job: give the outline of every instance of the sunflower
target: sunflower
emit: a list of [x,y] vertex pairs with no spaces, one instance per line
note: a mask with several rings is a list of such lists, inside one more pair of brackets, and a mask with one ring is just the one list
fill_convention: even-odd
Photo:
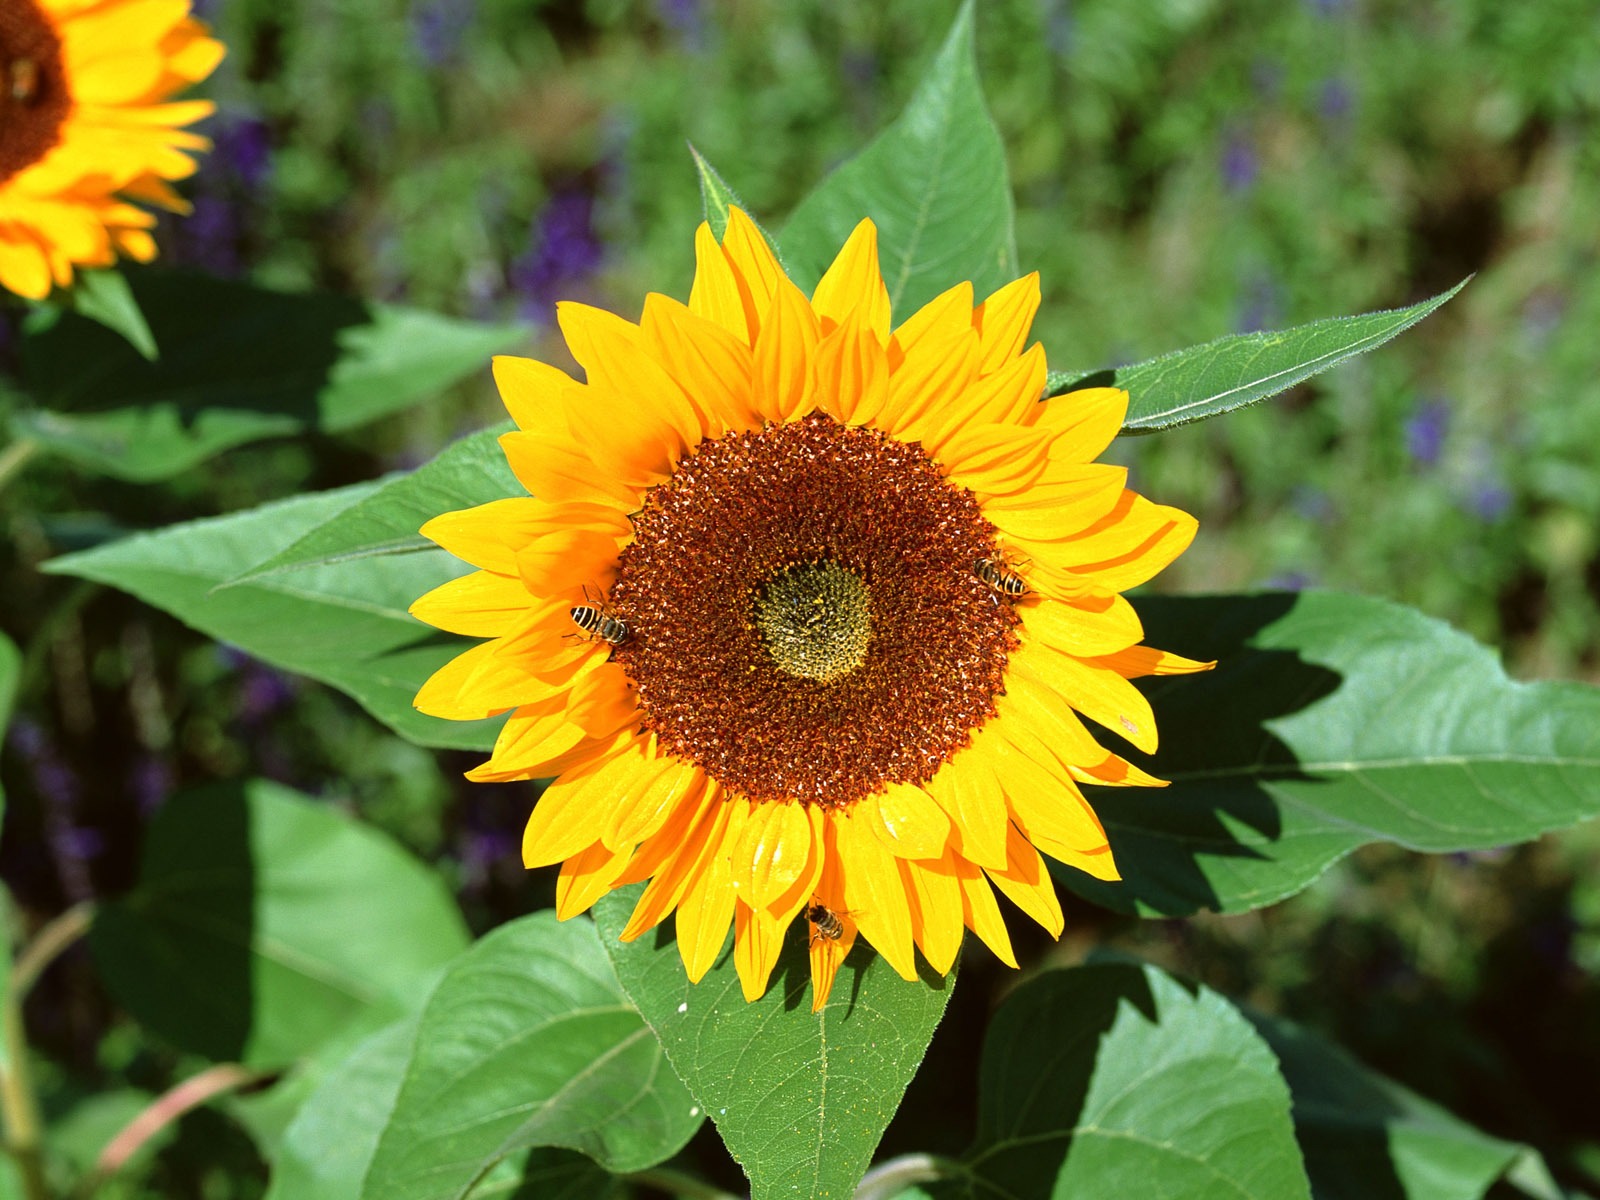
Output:
[[490,759],[468,777],[493,781],[555,777],[533,809],[522,844],[527,866],[559,864],[557,915],[580,914],[611,889],[648,880],[622,936],[632,940],[675,912],[677,946],[692,981],[710,969],[734,926],[734,960],[747,1000],[762,995],[790,923],[806,920],[816,1009],[859,932],[906,979],[916,978],[915,946],[937,973],[949,972],[967,928],[1015,966],[996,891],[1057,936],[1064,920],[1041,853],[1102,879],[1118,878],[1105,833],[1079,785],[1158,786],[1159,782],[1096,742],[1083,717],[1148,752],[1157,746],[1151,707],[1129,679],[1208,667],[1143,645],[1140,620],[1120,592],[1152,577],[1192,541],[1195,520],[1127,491],[1125,468],[1095,463],[1125,418],[1126,392],[1093,388],[1042,401],[1047,369],[1041,346],[1023,347],[1041,294],[1033,274],[975,304],[970,283],[955,286],[894,327],[871,221],[860,223],[808,300],[744,213],[732,211],[722,243],[701,225],[689,305],[652,293],[638,325],[584,304],[559,305],[558,325],[588,382],[531,359],[497,358],[494,377],[518,429],[500,443],[529,493],[432,519],[421,532],[477,569],[421,597],[411,612],[443,630],[489,639],[453,659],[420,689],[416,707],[441,718],[470,719],[511,711]]
[[208,149],[209,141],[182,128],[212,113],[209,101],[166,102],[174,93],[208,76],[225,51],[189,13],[189,0],[0,0],[0,288],[37,300],[72,281],[74,267],[112,265],[118,253],[145,262],[154,257],[153,214],[129,201],[139,201],[182,212],[188,207],[167,184],[196,170],[189,152]]

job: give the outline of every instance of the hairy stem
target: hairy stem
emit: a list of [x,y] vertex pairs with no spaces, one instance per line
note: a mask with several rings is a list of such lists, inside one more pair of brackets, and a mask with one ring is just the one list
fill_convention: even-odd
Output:
[[129,1122],[103,1149],[96,1162],[94,1170],[79,1191],[82,1196],[90,1195],[104,1179],[116,1173],[155,1135],[186,1113],[218,1096],[255,1082],[264,1076],[239,1064],[226,1063],[213,1066],[177,1084],[155,1099]]
[[961,1176],[965,1172],[959,1163],[932,1154],[916,1153],[899,1156],[879,1164],[868,1171],[855,1190],[854,1200],[889,1200],[914,1184]]

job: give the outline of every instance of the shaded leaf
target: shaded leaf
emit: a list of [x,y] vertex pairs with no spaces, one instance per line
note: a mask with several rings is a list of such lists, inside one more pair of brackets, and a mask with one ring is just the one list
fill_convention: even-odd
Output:
[[470,643],[431,629],[408,615],[407,608],[421,594],[469,568],[442,550],[368,557],[279,574],[240,586],[222,587],[385,486],[375,482],[294,498],[238,514],[184,523],[49,561],[44,570],[92,579],[128,591],[208,635],[235,645],[266,662],[339,687],[396,732],[424,746],[482,749],[491,747],[499,721],[455,722],[424,716],[411,706],[417,688],[434,671]]
[[860,942],[840,970],[831,998],[821,1013],[812,1013],[805,923],[796,921],[765,996],[752,1004],[744,1001],[729,947],[699,984],[689,984],[670,930],[665,925],[629,944],[617,940],[642,886],[610,893],[596,908],[596,923],[622,984],[751,1181],[752,1199],[848,1197],[866,1170],[877,1145],[925,1051],[945,1007],[954,979],[930,975],[908,983]]
[[1156,432],[1216,416],[1278,394],[1312,376],[1376,348],[1422,320],[1459,292],[1469,280],[1464,280],[1448,291],[1408,307],[1353,316],[1325,318],[1285,330],[1231,335],[1130,366],[1093,372],[1052,371],[1047,378],[1048,396],[1078,387],[1115,386],[1129,391],[1130,404],[1121,433],[1132,434]]
[[22,383],[41,408],[15,415],[16,431],[88,468],[136,482],[169,478],[228,448],[263,438],[317,431],[337,434],[407,407],[486,367],[491,355],[520,343],[527,334],[521,325],[486,325],[322,294],[291,295],[195,273],[131,271],[132,294],[164,352],[159,362],[147,362],[125,340],[85,317],[70,313],[25,337],[21,347]]
[[70,296],[72,307],[79,314],[119,334],[146,360],[154,361],[160,356],[154,336],[126,279],[120,272],[112,270],[89,270],[79,272]]
[[284,550],[254,565],[227,583],[231,586],[303,567],[337,565],[368,557],[436,550],[435,544],[417,532],[425,522],[443,513],[526,493],[511,471],[497,441],[508,426],[499,426],[462,438],[421,468],[383,480],[369,493],[304,533]]
[[682,1148],[702,1122],[701,1111],[663,1059],[662,1049],[624,994],[589,920],[560,923],[548,911],[504,925],[486,936],[455,964],[436,988],[421,1016],[402,1081],[360,1194],[369,1200],[426,1200],[462,1197],[502,1159],[530,1147],[556,1145],[581,1151],[612,1171],[632,1171],[660,1162]]
[[1063,867],[1057,877],[1075,890],[1109,907],[1149,914],[1182,915],[1206,908],[1237,912],[1274,903],[1304,888],[1335,861],[1360,845],[1381,840],[1429,853],[1482,848],[1522,841],[1600,813],[1600,689],[1576,683],[1517,684],[1506,677],[1494,653],[1445,624],[1397,604],[1355,595],[1305,592],[1198,598],[1146,598],[1137,602],[1149,644],[1220,663],[1213,673],[1155,681],[1148,688],[1163,741],[1154,759],[1127,753],[1173,785],[1165,789],[1096,789],[1092,798],[1104,822],[1125,882],[1106,885]]
[[1293,1097],[1293,1119],[1316,1200],[1479,1200],[1494,1183],[1518,1173],[1531,1184],[1523,1191],[1539,1200],[1562,1200],[1538,1156],[1525,1146],[1488,1136],[1393,1081],[1367,1069],[1337,1047],[1288,1022],[1247,1013],[1276,1054]]
[[1030,1200],[1036,1197],[1166,1196],[1210,1200],[1288,1200],[1310,1196],[1289,1116],[1289,1094],[1270,1050],[1239,1012],[1210,989],[1186,987],[1153,967],[1108,963],[1043,973],[1017,988],[1000,1007],[989,1029],[981,1061],[978,1140],[965,1159],[969,1180],[939,1192]]
[[954,283],[970,279],[979,298],[1017,277],[1012,201],[1003,145],[985,103],[977,73],[973,33],[973,6],[968,0],[905,111],[866,148],[832,172],[801,202],[781,234],[781,245],[792,279],[809,294],[859,220],[870,216],[878,227],[881,264],[896,319],[901,320]]
[[131,893],[98,906],[89,941],[98,969],[113,995],[136,1019],[180,1048],[212,1058],[268,1067],[283,1065],[361,1023],[384,1021],[411,1011],[442,968],[468,944],[462,918],[438,877],[379,832],[276,784],[256,781],[190,791],[175,797],[158,813],[146,836],[138,884]]

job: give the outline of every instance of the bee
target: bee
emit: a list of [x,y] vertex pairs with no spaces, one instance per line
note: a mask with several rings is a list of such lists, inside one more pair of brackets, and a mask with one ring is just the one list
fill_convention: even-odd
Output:
[[1023,578],[1013,570],[1005,562],[984,558],[975,560],[972,567],[973,573],[997,594],[1013,599],[1023,596],[1028,590]]
[[35,99],[38,94],[40,81],[40,73],[38,63],[30,58],[20,58],[10,62],[7,69],[7,90],[12,101],[25,105]]
[[569,614],[574,623],[593,640],[598,639],[614,646],[620,645],[628,636],[628,628],[625,622],[611,615],[609,608],[598,596],[590,597],[589,589],[585,586],[585,597],[590,603],[570,607]]
[[813,944],[819,940],[838,941],[842,938],[844,931],[841,916],[820,903],[814,902],[805,909],[805,917],[812,925],[812,936],[811,940]]

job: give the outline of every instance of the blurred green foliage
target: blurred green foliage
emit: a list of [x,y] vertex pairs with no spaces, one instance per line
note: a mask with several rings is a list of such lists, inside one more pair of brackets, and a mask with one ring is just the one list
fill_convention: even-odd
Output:
[[[1201,517],[1200,540],[1159,583],[1176,592],[1315,583],[1401,599],[1505,649],[1514,676],[1600,678],[1600,138],[1600,20],[1592,1],[1399,0],[988,0],[978,11],[979,64],[1016,184],[1020,262],[1042,273],[1045,302],[1036,330],[1056,367],[1095,369],[1235,332],[1414,302],[1476,272],[1464,294],[1398,342],[1250,411],[1113,448],[1143,492]],[[686,138],[700,147],[763,219],[776,225],[821,175],[893,118],[957,5],[951,0],[839,5],[810,0],[216,0],[202,9],[231,47],[214,81],[216,148],[190,187],[196,213],[163,225],[163,259],[276,286],[321,288],[480,318],[528,315],[547,327],[534,352],[568,362],[547,329],[556,297],[587,299],[636,316],[646,289],[686,295],[700,198]],[[514,849],[530,790],[460,784],[472,756],[436,756],[402,744],[324,687],[279,676],[122,597],[36,573],[37,561],[128,527],[150,527],[371,477],[432,455],[449,436],[501,419],[486,374],[451,400],[356,433],[239,449],[157,489],[91,479],[58,462],[36,462],[3,493],[5,628],[24,650],[20,715],[2,763],[8,810],[0,872],[33,919],[130,884],[145,815],[179,785],[264,773],[360,813],[439,865],[478,930],[548,903],[554,872],[524,875]],[[1021,946],[1035,960],[1074,961],[1104,943],[1130,948],[1260,1007],[1329,1031],[1354,1053],[1497,1134],[1540,1144],[1565,1178],[1599,1188],[1600,846],[1591,830],[1493,856],[1422,859],[1385,849],[1362,851],[1293,902],[1242,917],[1139,923],[1071,901],[1062,946]],[[194,1065],[122,1025],[84,961],[68,958],[46,978],[29,1011],[57,1113],[93,1093],[158,1092]],[[943,1027],[883,1150],[926,1149],[932,1132],[970,1112],[979,1031],[1010,976],[972,949]],[[144,1173],[101,1194],[219,1199],[260,1195],[264,1168],[241,1128],[213,1112],[187,1117]],[[61,1154],[88,1160],[111,1117],[78,1109],[61,1137],[96,1136]]]

